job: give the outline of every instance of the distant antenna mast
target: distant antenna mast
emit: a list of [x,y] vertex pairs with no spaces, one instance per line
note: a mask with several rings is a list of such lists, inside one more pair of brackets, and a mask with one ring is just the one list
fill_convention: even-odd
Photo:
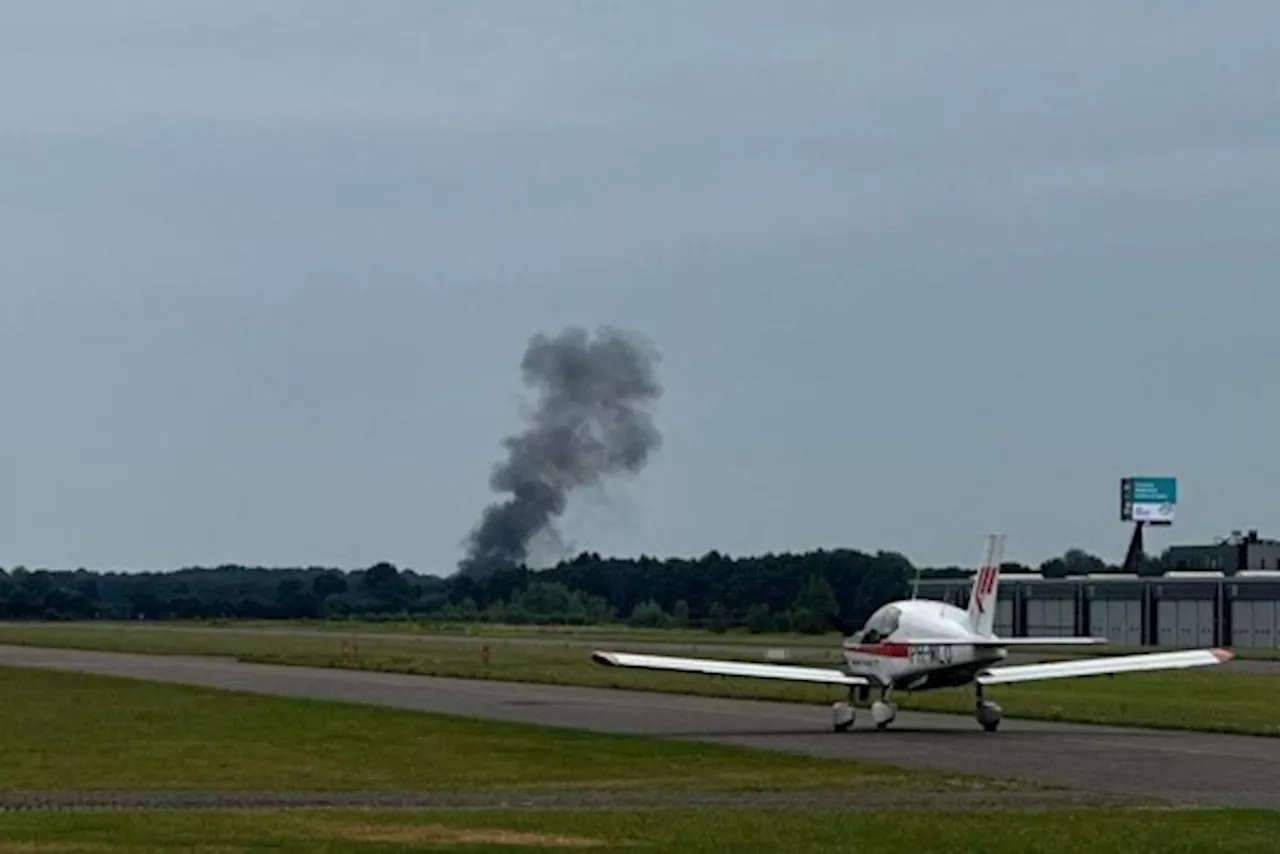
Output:
[[911,598],[913,601],[917,599],[919,587],[921,570],[920,566],[918,564],[915,568],[915,575],[913,583]]

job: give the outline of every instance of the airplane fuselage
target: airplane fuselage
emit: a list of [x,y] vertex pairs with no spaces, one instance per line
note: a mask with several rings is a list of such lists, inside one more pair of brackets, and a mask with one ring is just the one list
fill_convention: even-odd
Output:
[[[946,603],[923,600],[905,600],[889,604],[873,615],[863,633],[845,640],[842,651],[850,674],[866,677],[882,687],[913,691],[962,686],[970,683],[980,671],[1008,656],[1005,648],[965,644],[966,640],[981,641],[966,625],[966,612]],[[917,643],[909,641],[912,637],[951,641],[947,643]],[[873,631],[878,624],[889,630],[881,637]]]

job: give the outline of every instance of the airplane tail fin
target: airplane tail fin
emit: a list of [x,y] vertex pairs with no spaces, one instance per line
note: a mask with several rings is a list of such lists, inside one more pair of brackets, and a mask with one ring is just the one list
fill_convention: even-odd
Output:
[[967,614],[970,629],[979,635],[993,635],[994,627],[1000,569],[1002,558],[1004,536],[1000,534],[988,534],[983,561],[974,579]]

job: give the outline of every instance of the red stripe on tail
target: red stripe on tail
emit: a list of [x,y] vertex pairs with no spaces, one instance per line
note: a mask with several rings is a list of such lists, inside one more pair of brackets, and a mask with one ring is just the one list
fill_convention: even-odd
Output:
[[978,581],[975,590],[976,607],[980,613],[985,613],[985,608],[982,600],[991,593],[995,583],[997,571],[997,567],[985,566],[980,570]]

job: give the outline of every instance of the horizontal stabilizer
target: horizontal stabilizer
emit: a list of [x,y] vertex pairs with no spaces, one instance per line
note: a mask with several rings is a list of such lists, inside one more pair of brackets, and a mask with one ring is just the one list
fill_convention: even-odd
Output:
[[1108,643],[1107,638],[1083,637],[1029,637],[1008,638],[975,636],[970,638],[942,637],[932,638],[928,637],[892,638],[873,644],[857,644],[847,643],[845,648],[864,648],[868,651],[874,651],[877,646],[885,647],[926,646],[966,646],[989,647],[1026,646],[1068,646],[1103,645]]
[[978,675],[976,682],[987,685],[1122,673],[1186,668],[1219,664],[1230,660],[1234,657],[1231,652],[1220,649],[1199,649],[1193,650],[1104,657],[992,668]]
[[596,651],[592,653],[592,660],[601,665],[716,675],[759,678],[860,686],[870,684],[866,678],[850,675],[838,669],[766,664],[732,661]]

